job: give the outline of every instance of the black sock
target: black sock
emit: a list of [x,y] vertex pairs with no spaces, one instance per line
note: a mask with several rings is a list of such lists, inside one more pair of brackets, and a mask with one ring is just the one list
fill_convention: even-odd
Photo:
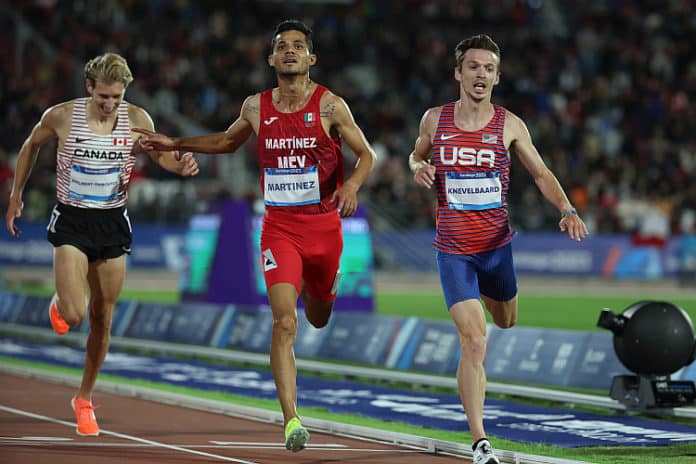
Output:
[[486,441],[490,441],[485,437],[476,441],[472,446],[472,450],[476,450],[477,446],[478,448],[479,443],[485,440]]

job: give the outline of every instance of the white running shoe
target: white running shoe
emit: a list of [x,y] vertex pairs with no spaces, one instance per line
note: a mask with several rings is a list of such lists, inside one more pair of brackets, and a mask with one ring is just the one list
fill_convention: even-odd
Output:
[[473,464],[500,464],[500,462],[494,453],[490,443],[487,439],[483,439],[478,442],[476,447],[473,453]]

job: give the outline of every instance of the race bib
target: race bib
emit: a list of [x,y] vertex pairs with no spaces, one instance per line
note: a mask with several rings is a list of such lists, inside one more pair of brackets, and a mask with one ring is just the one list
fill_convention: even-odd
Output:
[[312,166],[305,168],[264,168],[264,201],[266,205],[273,206],[297,206],[315,204],[320,203],[320,194],[318,173],[317,166]]
[[92,168],[77,164],[73,164],[69,188],[69,198],[74,199],[97,201],[110,201],[118,197],[120,184],[120,168],[116,167],[112,168]]
[[502,207],[502,190],[499,172],[484,172],[472,173],[446,172],[445,187],[449,209],[462,210],[483,210]]

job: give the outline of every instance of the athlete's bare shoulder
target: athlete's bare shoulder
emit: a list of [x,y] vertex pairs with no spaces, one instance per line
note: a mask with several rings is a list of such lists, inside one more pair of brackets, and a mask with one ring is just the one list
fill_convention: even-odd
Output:
[[65,101],[48,108],[43,114],[41,118],[40,125],[44,128],[52,131],[59,137],[67,136],[72,120],[72,114],[75,100]]
[[521,125],[525,125],[523,120],[521,118],[511,111],[507,109],[505,109],[506,114],[505,121],[507,125],[508,121],[511,125],[515,125],[517,126]]
[[48,108],[44,113],[41,119],[49,123],[62,125],[65,124],[69,124],[71,118],[75,100],[65,101]]
[[256,93],[247,97],[242,104],[241,113],[242,118],[248,118],[253,117],[258,118],[260,114],[260,93]]
[[432,107],[426,110],[423,116],[424,119],[426,119],[431,122],[435,122],[436,123],[439,119],[443,109],[444,105],[442,105],[438,106]]
[[339,96],[332,92],[331,90],[327,89],[322,95],[320,101],[320,117],[325,118],[332,119],[335,114],[337,109],[339,105],[344,104],[345,106],[345,101]]
[[507,109],[505,109],[506,113],[505,117],[504,132],[505,147],[510,147],[514,142],[522,137],[529,138],[529,134],[526,125],[522,119],[514,113]]
[[438,123],[443,107],[443,105],[439,106],[432,107],[425,111],[421,119],[420,128],[420,134],[429,134],[431,139],[434,135],[436,131]]
[[249,124],[255,133],[258,133],[260,122],[261,93],[256,93],[247,97],[242,104],[239,117],[229,128],[237,127],[242,123]]
[[142,128],[146,129],[151,130],[149,126],[154,126],[152,119],[145,109],[139,106],[129,103],[128,106],[128,116],[130,121],[131,127]]

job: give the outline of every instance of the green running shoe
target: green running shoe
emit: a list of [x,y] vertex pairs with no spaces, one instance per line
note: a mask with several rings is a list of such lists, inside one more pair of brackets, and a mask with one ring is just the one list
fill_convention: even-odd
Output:
[[286,442],[285,445],[287,449],[293,452],[298,452],[305,448],[309,440],[310,435],[306,428],[302,426],[300,419],[296,417],[289,421],[285,428],[285,438]]

